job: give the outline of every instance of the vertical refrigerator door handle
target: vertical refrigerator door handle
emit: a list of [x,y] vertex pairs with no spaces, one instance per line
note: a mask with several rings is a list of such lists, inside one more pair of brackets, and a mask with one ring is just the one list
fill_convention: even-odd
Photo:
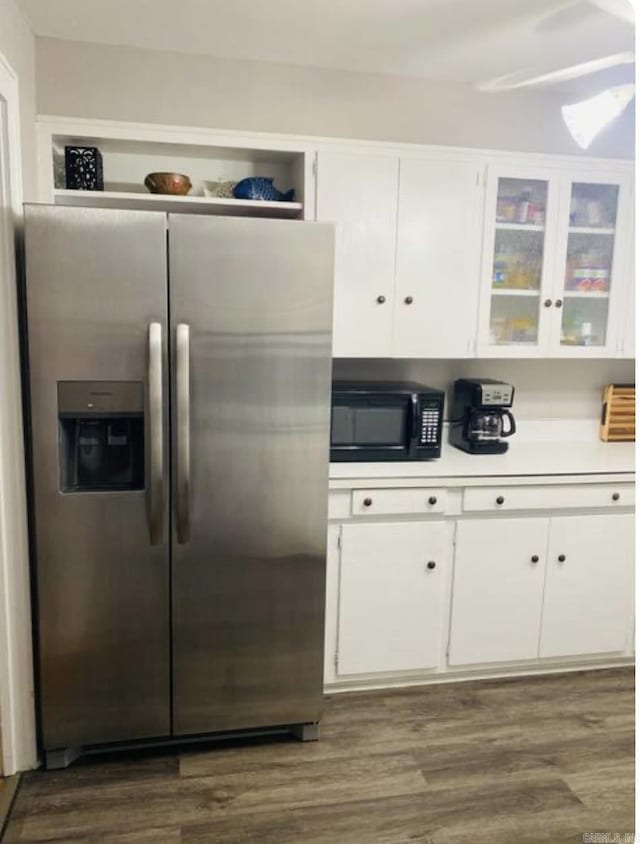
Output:
[[159,322],[149,323],[148,389],[149,403],[149,478],[147,486],[148,490],[148,516],[150,539],[152,545],[160,544],[163,540],[164,528],[164,454],[163,431],[163,388],[162,365],[162,327]]
[[176,336],[176,346],[177,350],[176,363],[177,420],[177,449],[176,456],[177,478],[176,506],[177,514],[177,540],[180,545],[188,542],[190,537],[190,389],[189,381],[190,377],[189,365],[190,341],[190,327],[186,324],[182,323],[177,325]]

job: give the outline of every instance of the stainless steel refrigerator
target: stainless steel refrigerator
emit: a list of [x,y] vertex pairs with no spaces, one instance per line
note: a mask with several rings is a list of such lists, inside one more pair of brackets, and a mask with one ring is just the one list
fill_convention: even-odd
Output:
[[194,738],[212,733],[285,727],[304,739],[315,738],[321,712],[329,436],[333,227],[303,222],[32,205],[26,207],[26,295],[39,695],[42,745],[48,767],[64,766],[81,751],[105,745]]

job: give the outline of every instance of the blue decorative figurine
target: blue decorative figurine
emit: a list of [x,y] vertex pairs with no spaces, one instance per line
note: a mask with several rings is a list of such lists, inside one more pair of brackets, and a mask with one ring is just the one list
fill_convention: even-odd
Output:
[[255,177],[248,177],[238,182],[233,189],[233,194],[235,198],[249,200],[278,201],[291,202],[294,198],[294,188],[282,194],[273,184],[273,178]]

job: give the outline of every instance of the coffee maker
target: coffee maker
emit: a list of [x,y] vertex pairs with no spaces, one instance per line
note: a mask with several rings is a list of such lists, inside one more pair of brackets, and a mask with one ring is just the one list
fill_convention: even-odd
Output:
[[[451,444],[464,451],[474,454],[499,454],[507,451],[508,445],[503,439],[514,434],[516,430],[514,417],[508,409],[513,405],[514,387],[503,382],[487,378],[471,379],[463,378],[455,381],[454,385],[449,438]],[[509,421],[509,427],[505,429],[505,420]]]

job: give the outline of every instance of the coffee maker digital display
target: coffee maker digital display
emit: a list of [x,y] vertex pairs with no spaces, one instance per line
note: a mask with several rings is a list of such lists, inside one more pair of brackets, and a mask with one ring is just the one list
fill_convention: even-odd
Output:
[[454,385],[449,438],[451,444],[460,449],[473,454],[497,454],[506,452],[509,444],[503,440],[516,432],[515,420],[509,409],[513,403],[514,389],[512,385],[492,379],[471,379],[463,378],[455,381]]

